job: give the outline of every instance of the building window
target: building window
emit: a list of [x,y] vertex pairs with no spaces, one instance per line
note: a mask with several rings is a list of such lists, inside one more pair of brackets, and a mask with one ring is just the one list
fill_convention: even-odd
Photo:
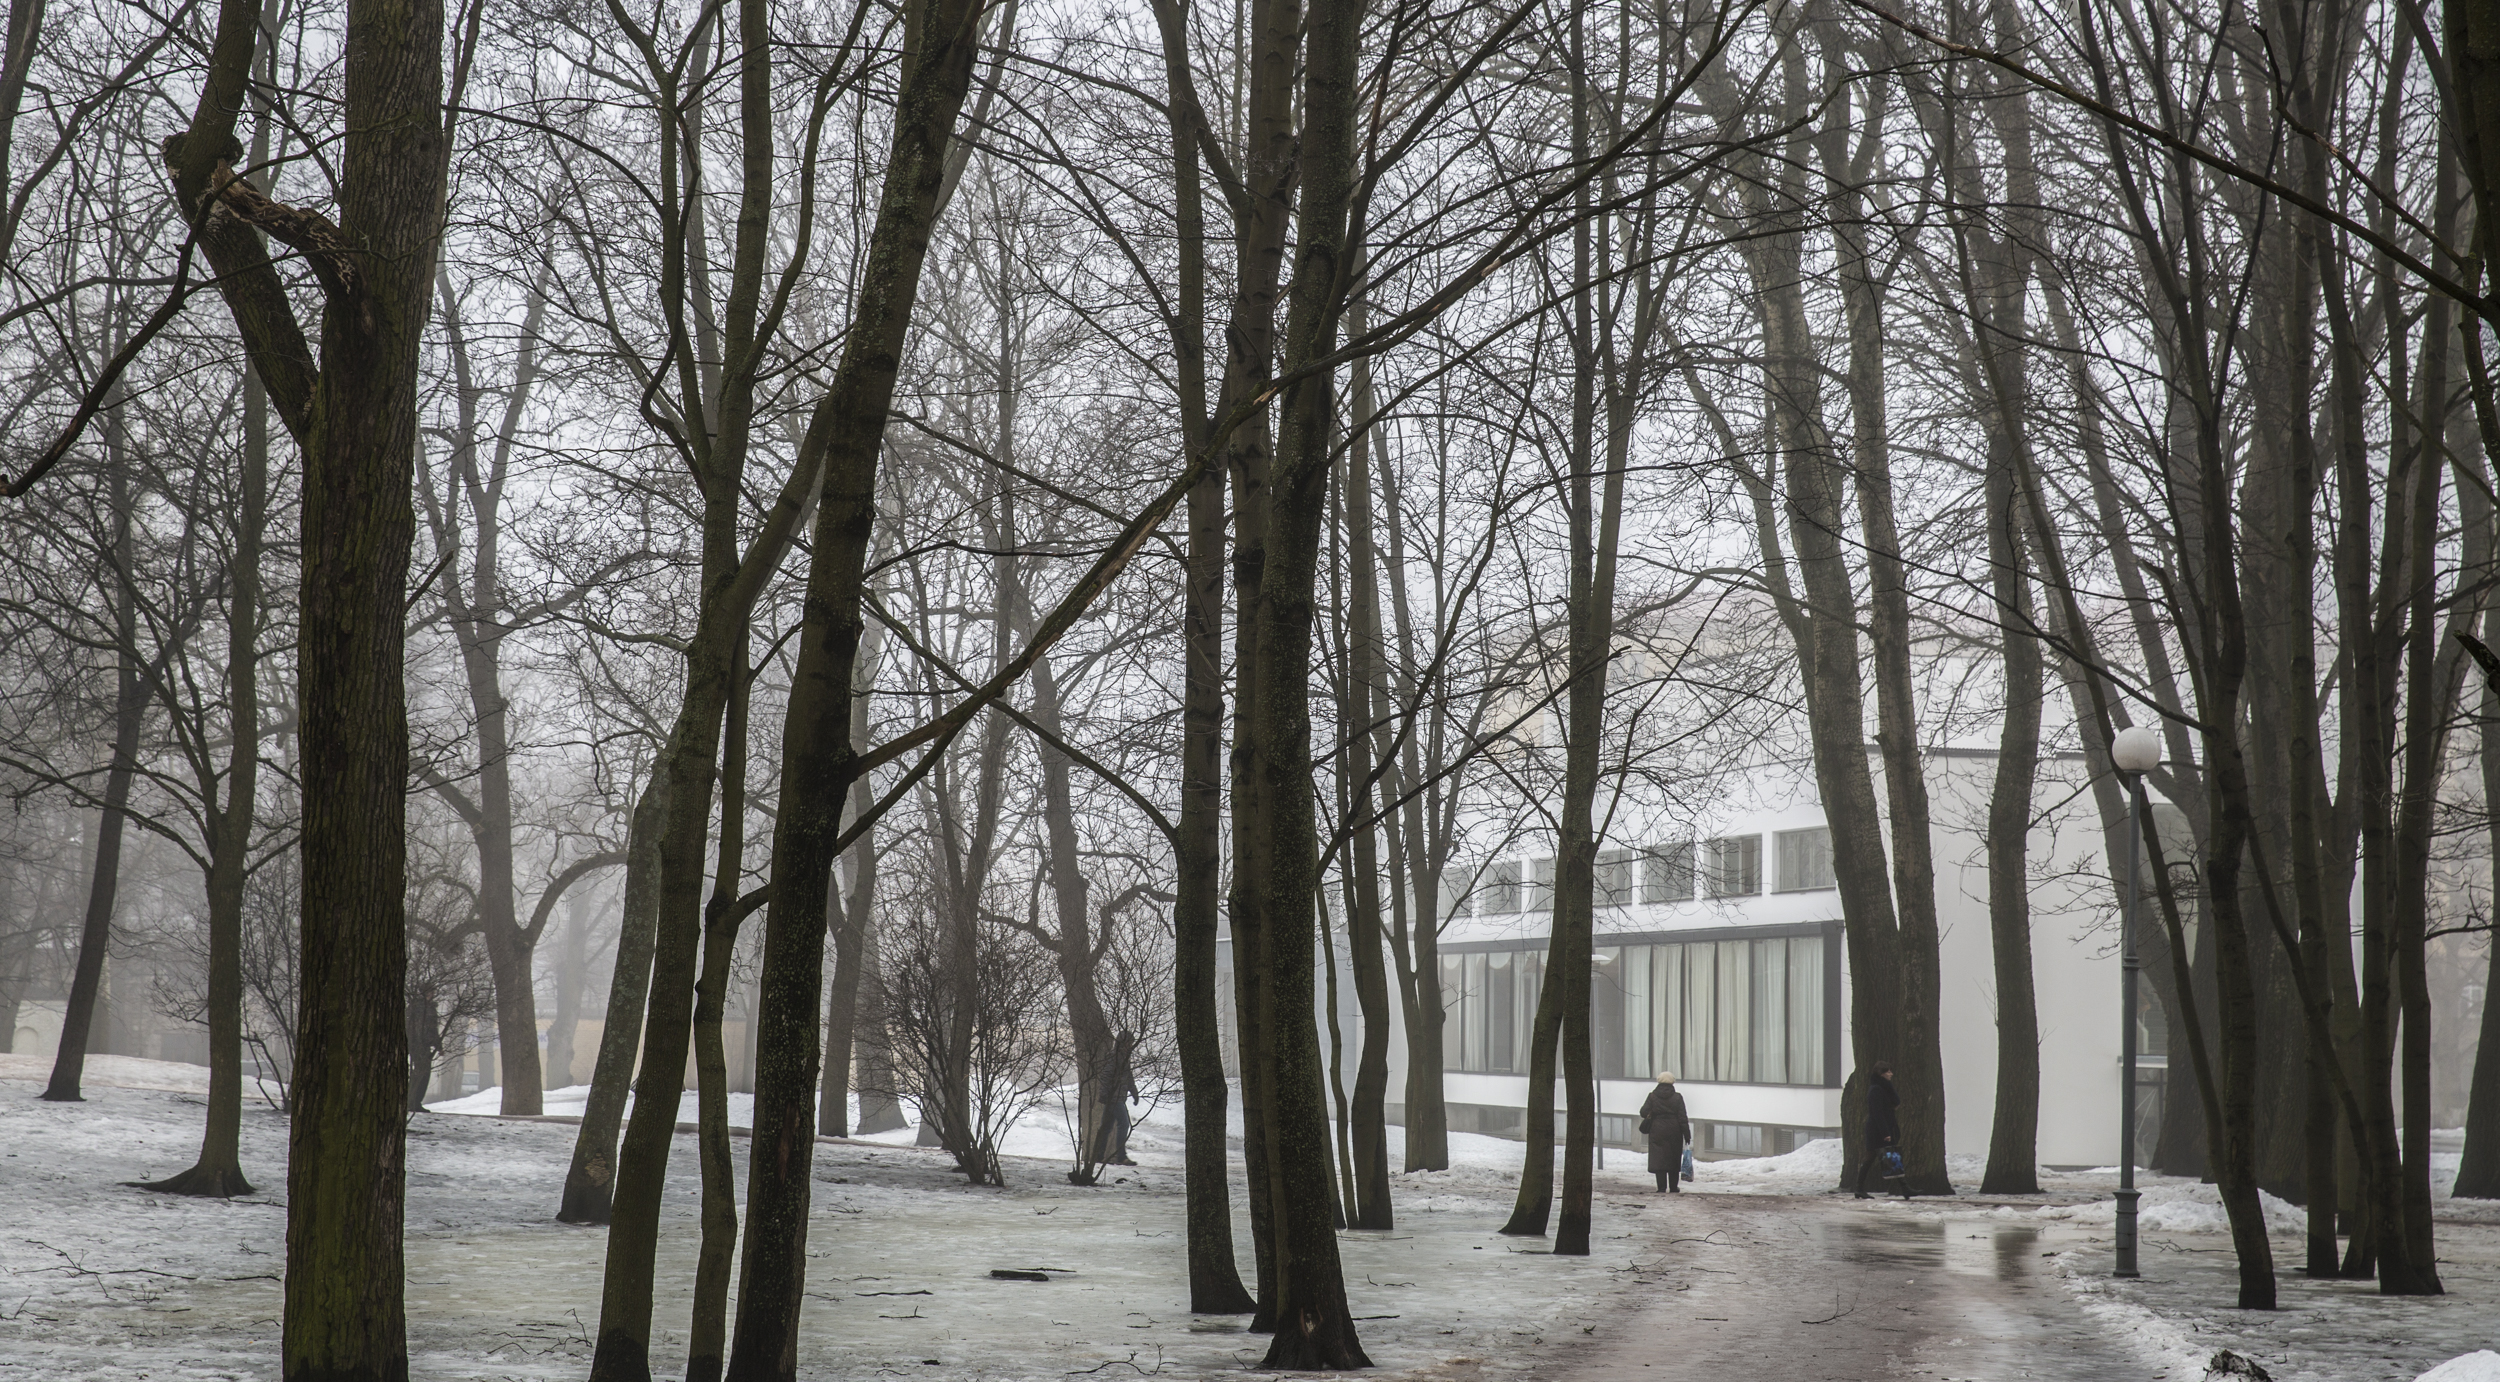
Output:
[[1690,841],[1675,844],[1654,846],[1643,852],[1641,863],[1641,899],[1644,903],[1659,904],[1692,901],[1695,886],[1694,847]]
[[1707,862],[1706,875],[1708,896],[1713,899],[1756,896],[1761,892],[1761,838],[1757,835],[1716,839],[1707,842]]
[[1531,861],[1531,871],[1522,910],[1533,913],[1552,912],[1554,903],[1555,860],[1549,857]]
[[1521,863],[1514,860],[1493,863],[1490,870],[1490,880],[1485,892],[1484,912],[1488,914],[1511,914],[1521,910]]
[[[1819,935],[1600,947],[1592,955],[1591,1020],[1596,1073],[1603,1079],[1646,1079],[1667,1068],[1692,1081],[1820,1086],[1826,1083],[1826,1015],[1831,1009],[1824,937]],[[1527,1069],[1535,1006],[1543,979],[1544,950],[1522,949],[1443,956],[1444,997],[1451,1015],[1445,1038],[1445,1068],[1469,1073],[1516,1073]]]
[[1633,875],[1636,852],[1628,850],[1600,852],[1596,858],[1594,880],[1594,905],[1601,907],[1616,907],[1628,905],[1634,900]]
[[1778,832],[1774,835],[1775,891],[1785,893],[1825,890],[1835,888],[1830,831],[1825,827]]

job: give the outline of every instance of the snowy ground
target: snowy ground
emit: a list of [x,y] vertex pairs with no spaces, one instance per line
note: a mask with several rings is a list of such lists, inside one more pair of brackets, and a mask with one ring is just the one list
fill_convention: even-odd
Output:
[[[1202,1376],[1254,1365],[1265,1346],[1235,1319],[1197,1319],[1186,1312],[1176,1109],[1142,1124],[1133,1145],[1142,1164],[1100,1189],[1066,1185],[1065,1138],[1038,1116],[1010,1144],[1009,1190],[967,1189],[938,1152],[878,1143],[820,1144],[802,1376],[1058,1379],[1072,1374]],[[283,1118],[257,1106],[245,1114],[245,1167],[263,1193],[225,1204],[154,1196],[123,1184],[182,1170],[197,1147],[200,1095],[183,1090],[185,1066],[137,1071],[96,1063],[83,1105],[35,1101],[44,1069],[0,1069],[0,1378],[256,1378],[273,1377],[283,1234]],[[427,1113],[409,1129],[408,1294],[414,1373],[427,1378],[579,1378],[596,1318],[605,1235],[549,1219],[575,1129],[569,1124]],[[1515,1144],[1462,1137],[1463,1170],[1400,1179],[1398,1231],[1344,1234],[1343,1251],[1366,1347],[1389,1375],[1517,1376],[1557,1337],[1593,1329],[1625,1309],[1636,1249],[1621,1226],[1590,1259],[1558,1259],[1492,1234],[1507,1212]],[[681,1136],[672,1159],[660,1260],[659,1354],[681,1351],[697,1232],[693,1140]],[[1045,1284],[990,1279],[998,1267],[1067,1269]],[[1635,1188],[1620,1171],[1607,1177],[1608,1196]],[[745,1140],[733,1142],[743,1181]]]
[[[2110,1171],[2045,1176],[2042,1197],[1856,1202],[1827,1193],[1839,1174],[1837,1145],[1820,1143],[1784,1157],[1707,1163],[1688,1198],[1653,1196],[1634,1156],[1609,1150],[1592,1257],[1561,1259],[1497,1234],[1515,1184],[1518,1143],[1457,1134],[1452,1171],[1397,1177],[1398,1230],[1341,1236],[1364,1344],[1386,1375],[1417,1378],[1717,1377],[1778,1356],[1780,1377],[2137,1378],[2201,1382],[2204,1361],[2225,1346],[2259,1359],[2280,1379],[2406,1382],[2445,1359],[2500,1345],[2500,1205],[2441,1202],[2446,1299],[2383,1301],[2362,1285],[2283,1277],[2284,1310],[2264,1316],[2232,1311],[2230,1250],[2210,1188],[2151,1177],[2145,1202],[2145,1279],[2121,1284],[2107,1279]],[[972,1189],[906,1133],[820,1147],[802,1377],[1207,1376],[1255,1365],[1264,1340],[1184,1310],[1177,1108],[1144,1119],[1133,1144],[1141,1164],[1099,1189],[1067,1186],[1065,1123],[1052,1111],[1030,1117],[1009,1140],[1008,1190]],[[118,1057],[93,1060],[86,1104],[35,1101],[49,1060],[0,1058],[0,1379],[273,1377],[283,1243],[283,1118],[255,1105],[245,1116],[245,1167],[264,1193],[229,1203],[166,1199],[124,1185],[182,1170],[195,1150],[204,1071]],[[548,1218],[575,1131],[568,1122],[491,1118],[500,1096],[492,1090],[414,1118],[409,1142],[408,1295],[415,1374],[429,1378],[576,1378],[586,1369],[606,1236]],[[672,1161],[659,1270],[662,1370],[681,1350],[696,1237],[693,1141],[680,1137]],[[2297,1262],[2298,1213],[2281,1206],[2277,1252]],[[992,1280],[997,1267],[1055,1269],[1049,1283]],[[577,1110],[579,1090],[550,1094],[551,1116]],[[1975,1186],[1979,1167],[1955,1164],[1956,1180]]]

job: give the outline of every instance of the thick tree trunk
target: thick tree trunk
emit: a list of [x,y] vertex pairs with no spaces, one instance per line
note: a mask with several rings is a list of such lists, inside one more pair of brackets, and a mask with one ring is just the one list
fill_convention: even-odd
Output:
[[[1897,917],[1897,1010],[1901,1145],[1908,1171],[1907,1187],[1919,1193],[1952,1194],[1945,1163],[1944,1082],[1939,1038],[1941,979],[1929,808],[1914,692],[1907,585],[1894,507],[1886,410],[1888,399],[1883,313],[1885,280],[1868,247],[1857,152],[1850,138],[1880,127],[1881,105],[1869,98],[1860,110],[1836,103],[1815,141],[1834,200],[1831,217],[1849,345],[1846,382],[1853,428],[1846,468],[1854,479],[1868,585],[1867,613],[1877,705],[1877,743],[1882,758],[1894,912]],[[1853,56],[1835,41],[1827,40],[1826,66],[1846,67]],[[1858,92],[1881,92],[1881,86],[1867,83]]]
[[1522,1169],[1511,1216],[1497,1232],[1515,1236],[1543,1236],[1548,1230],[1554,1193],[1555,1127],[1555,1091],[1565,1000],[1559,989],[1564,961],[1550,938],[1531,1029],[1524,1116]]
[[[1802,243],[1791,211],[1774,212],[1767,190],[1748,195],[1748,218],[1777,232],[1756,241],[1749,257],[1763,329],[1766,402],[1782,457],[1790,537],[1804,595],[1802,662],[1817,786],[1832,836],[1834,874],[1842,905],[1849,972],[1862,978],[1852,988],[1850,1031],[1853,1072],[1843,1090],[1844,1164],[1862,1163],[1863,1074],[1880,1062],[1898,1063],[1906,1034],[1898,986],[1883,979],[1900,973],[1902,944],[1863,731],[1864,701],[1856,599],[1842,542],[1842,467],[1822,420],[1820,365],[1802,298]],[[1802,58],[1792,47],[1785,79],[1791,109],[1802,109],[1807,93]],[[1803,167],[1805,150],[1791,150],[1791,167]]]
[[[1984,1194],[2037,1193],[2037,1135],[2040,1092],[2039,1033],[2033,974],[2027,849],[2039,749],[2043,681],[2040,648],[2030,629],[2033,613],[2011,458],[2002,440],[1990,447],[1988,480],[1990,551],[1995,600],[2003,623],[2003,718],[1996,775],[1989,806],[1987,847],[1992,958],[1997,1002],[1997,1076],[1989,1155],[1981,1189]],[[1997,374],[2010,383],[2021,376],[2010,361]],[[2001,424],[2021,413],[2018,401],[2000,413]],[[2021,341],[2021,331],[1999,335],[2001,341]]]
[[648,1000],[631,1110],[617,1160],[600,1313],[591,1374],[597,1382],[644,1382],[650,1375],[651,1316],[661,1200],[691,1048],[695,975],[699,972],[702,891],[716,752],[732,676],[732,648],[744,632],[745,617],[716,599],[707,601],[686,656],[687,684],[680,710],[654,771],[662,776],[657,889]]
[[820,457],[824,475],[800,643],[783,735],[784,756],[762,956],[754,1123],[742,1284],[727,1376],[744,1382],[793,1377],[804,1280],[827,893],[855,758],[850,742],[849,691],[860,636],[865,564],[872,536],[878,457],[937,206],[946,156],[980,43],[980,8],[966,0],[916,0],[905,12],[909,32],[879,210],[841,363],[810,423],[805,448]]
[[[1244,665],[1247,772],[1257,797],[1236,819],[1250,873],[1238,886],[1260,900],[1254,961],[1263,969],[1261,1041],[1243,1043],[1243,1060],[1265,1086],[1271,1226],[1275,1241],[1275,1332],[1263,1366],[1274,1369],[1339,1369],[1369,1366],[1353,1325],[1328,1204],[1329,1130],[1313,1003],[1319,856],[1310,719],[1315,595],[1327,514],[1335,392],[1330,372],[1322,371],[1285,387],[1277,408],[1282,422],[1268,498],[1264,570],[1256,603],[1244,612],[1257,626],[1255,657]],[[1335,342],[1350,206],[1357,184],[1355,145],[1356,67],[1361,6],[1341,0],[1321,0],[1309,9],[1298,173],[1304,200],[1297,223],[1296,267],[1281,368],[1287,376],[1327,354]]]
[[[358,0],[346,14],[337,241],[360,247],[353,260],[313,251],[327,289],[319,373],[307,382],[303,340],[266,269],[224,287],[247,346],[304,452],[297,716],[303,790],[300,993],[292,1086],[282,1370],[287,1377],[396,1382],[407,1374],[401,1245],[407,1064],[404,928],[407,738],[403,664],[405,602],[412,537],[417,368],[440,226],[447,141],[441,110],[442,11],[438,0]],[[221,8],[210,71],[190,130],[167,145],[185,201],[208,192],[216,151],[228,143],[254,43],[258,5],[232,0]],[[235,224],[242,263],[255,258],[249,227]],[[211,245],[213,262],[236,247]]]
[[[1276,1328],[1279,1263],[1273,1162],[1278,1154],[1273,1119],[1272,1061],[1254,1056],[1272,1053],[1268,897],[1259,880],[1267,872],[1246,823],[1263,818],[1266,781],[1258,768],[1262,722],[1253,701],[1253,670],[1261,663],[1261,605],[1269,556],[1272,416],[1259,406],[1226,437],[1225,465],[1233,487],[1236,714],[1228,767],[1232,787],[1233,861],[1228,913],[1235,979],[1236,1048],[1240,1054],[1247,1196],[1256,1276],[1253,1333]],[[1227,331],[1229,345],[1220,397],[1229,409],[1257,396],[1274,371],[1277,343],[1276,320],[1289,222],[1301,180],[1294,80],[1305,12],[1301,0],[1250,0],[1246,111],[1241,165],[1244,192],[1234,209],[1235,289]],[[1304,1192],[1318,1195],[1315,1181]]]
[[[1553,922],[1549,958],[1562,1001],[1560,1033],[1567,1111],[1561,1206],[1552,1247],[1557,1256],[1589,1254],[1598,1112],[1591,1021],[1596,836],[1594,806],[1600,772],[1614,619],[1615,563],[1625,474],[1610,436],[1603,455],[1602,501],[1592,473],[1601,463],[1597,390],[1602,356],[1613,346],[1611,311],[1602,327],[1596,319],[1596,231],[1591,222],[1591,190],[1585,183],[1575,198],[1571,452],[1566,488],[1569,516],[1568,688],[1564,780],[1557,844]],[[1575,160],[1591,157],[1590,102],[1584,81],[1574,81],[1573,142]],[[1587,72],[1585,11],[1574,9],[1571,24],[1574,72]]]

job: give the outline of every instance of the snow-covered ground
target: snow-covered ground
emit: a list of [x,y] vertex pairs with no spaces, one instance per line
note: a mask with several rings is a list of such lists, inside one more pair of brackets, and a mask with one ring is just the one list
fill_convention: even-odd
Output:
[[[1843,1233],[1920,1224],[1947,1241],[2029,1242],[2040,1269],[1994,1288],[2029,1293],[2076,1331],[2122,1342],[2164,1382],[2196,1382],[2219,1348],[2255,1357],[2283,1382],[2407,1382],[2445,1360],[2500,1346],[2500,1204],[2440,1201],[2442,1266],[2451,1295],[2435,1300],[2382,1300],[2369,1285],[2282,1277],[2284,1310],[2259,1316],[2233,1310],[2230,1246],[2210,1187],[2146,1176],[2144,1279],[2121,1284],[2106,1278],[2112,1170],[2043,1175],[2042,1196],[1856,1201],[1830,1195],[1841,1169],[1837,1143],[1817,1143],[1782,1157],[1705,1163],[1683,1203],[1652,1196],[1636,1156],[1609,1149],[1593,1257],[1572,1260],[1496,1234],[1515,1189],[1519,1143],[1455,1133],[1451,1171],[1397,1176],[1397,1230],[1341,1236],[1364,1344],[1388,1376],[1572,1378],[1576,1360],[1647,1312],[1673,1309],[1681,1228],[1716,1195],[1782,1196],[1780,1211],[1832,1216]],[[1054,1107],[1035,1112],[1008,1139],[1008,1190],[969,1188],[908,1131],[817,1147],[818,1183],[801,1375],[830,1379],[909,1375],[994,1379],[1219,1374],[1255,1364],[1265,1345],[1233,1319],[1189,1316],[1183,1289],[1178,1108],[1167,1105],[1140,1121],[1132,1145],[1139,1163],[1096,1189],[1068,1186],[1066,1120]],[[273,1377],[283,1244],[284,1118],[254,1103],[244,1118],[245,1167],[262,1193],[228,1203],[162,1198],[125,1184],[182,1170],[196,1148],[204,1071],[112,1056],[91,1061],[86,1104],[35,1101],[50,1061],[0,1056],[0,1379]],[[500,1091],[487,1091],[414,1118],[409,1143],[408,1296],[414,1369],[423,1378],[577,1378],[596,1322],[605,1235],[549,1218],[575,1130],[569,1122],[493,1118]],[[672,1160],[661,1251],[658,1352],[667,1371],[682,1347],[696,1235],[693,1141],[680,1137]],[[2280,1262],[2297,1263],[2299,1211],[2270,1203]],[[992,1280],[998,1267],[1054,1269],[1049,1283]],[[549,1115],[576,1113],[585,1090],[552,1091]],[[2499,1382],[2464,1362],[2437,1382]],[[1981,1167],[1955,1160],[1956,1182],[1975,1188]]]
[[[1254,1365],[1265,1346],[1235,1319],[1191,1317],[1186,1308],[1176,1107],[1142,1121],[1132,1145],[1140,1163],[1098,1189],[1066,1184],[1066,1139],[1054,1112],[1029,1118],[1010,1143],[1008,1190],[967,1188],[936,1151],[871,1142],[821,1145],[801,1375],[823,1379],[886,1375],[1055,1379],[1086,1370],[1196,1377]],[[0,1378],[261,1378],[274,1376],[283,1243],[283,1117],[247,1107],[243,1160],[261,1194],[227,1203],[158,1197],[125,1184],[181,1171],[196,1150],[201,1098],[180,1088],[187,1067],[92,1066],[85,1104],[38,1102],[42,1070],[0,1070]],[[577,1378],[596,1322],[605,1233],[555,1224],[550,1217],[575,1130],[571,1124],[427,1113],[410,1123],[407,1292],[414,1371],[425,1378]],[[1390,1376],[1517,1376],[1547,1356],[1546,1341],[1592,1329],[1629,1306],[1639,1216],[1613,1213],[1591,1258],[1552,1258],[1537,1242],[1494,1235],[1508,1208],[1517,1144],[1459,1136],[1460,1170],[1398,1178],[1398,1230],[1343,1235],[1342,1249],[1366,1348]],[[658,1351],[665,1361],[681,1351],[697,1232],[693,1140],[680,1137],[671,1164],[661,1249]],[[999,1267],[1060,1269],[1047,1284],[990,1279]],[[1620,1169],[1603,1181],[1609,1199],[1643,1188]],[[743,1181],[745,1140],[733,1143]]]

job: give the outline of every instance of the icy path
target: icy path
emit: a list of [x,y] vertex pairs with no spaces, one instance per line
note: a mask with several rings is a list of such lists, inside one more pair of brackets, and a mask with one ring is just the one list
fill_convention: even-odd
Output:
[[1648,1218],[1643,1283],[1652,1298],[1604,1342],[1537,1375],[1576,1382],[1656,1382],[1660,1379],[1779,1377],[1784,1382],[1856,1382],[1895,1377],[2007,1382],[2024,1377],[2079,1382],[2202,1376],[2170,1369],[2159,1351],[2137,1348],[2118,1331],[2083,1316],[2061,1288],[2043,1254],[2081,1235],[2063,1226],[1967,1224],[1881,1200],[1863,1204],[1843,1198],[1691,1194],[1659,1200]]

